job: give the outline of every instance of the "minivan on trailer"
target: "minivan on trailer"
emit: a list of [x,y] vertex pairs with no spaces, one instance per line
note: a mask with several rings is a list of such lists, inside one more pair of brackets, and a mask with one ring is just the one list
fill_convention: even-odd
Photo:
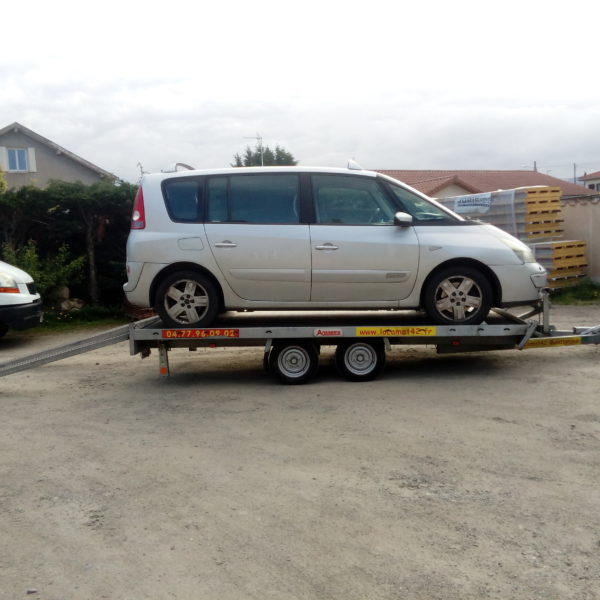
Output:
[[491,307],[537,304],[547,275],[524,243],[492,225],[465,219],[430,198],[390,177],[364,170],[302,167],[265,167],[145,174],[134,202],[131,229],[127,245],[127,283],[123,286],[128,300],[134,305],[154,308],[167,327],[209,327],[220,313],[230,310],[424,309],[432,323],[448,325],[483,323]]

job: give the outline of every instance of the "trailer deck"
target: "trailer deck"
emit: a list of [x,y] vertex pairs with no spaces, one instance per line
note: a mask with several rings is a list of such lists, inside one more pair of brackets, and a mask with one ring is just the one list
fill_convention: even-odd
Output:
[[130,354],[148,356],[153,348],[159,351],[159,371],[162,376],[170,376],[169,351],[176,348],[194,349],[240,346],[264,346],[264,367],[286,383],[303,383],[313,376],[317,368],[319,351],[322,346],[336,346],[336,364],[341,375],[350,380],[360,381],[374,379],[383,368],[386,351],[395,345],[418,345],[435,346],[437,353],[453,353],[495,350],[539,348],[600,343],[600,327],[575,327],[571,330],[558,330],[549,324],[549,306],[546,300],[540,310],[520,316],[501,310],[491,312],[484,324],[452,326],[430,325],[425,316],[409,311],[341,312],[321,313],[234,313],[223,316],[210,328],[165,328],[159,319],[149,320],[141,327],[132,326],[130,333]]
[[311,380],[318,368],[319,354],[322,346],[335,346],[335,362],[340,374],[349,380],[362,381],[374,379],[384,367],[386,353],[393,345],[418,345],[433,346],[439,354],[496,350],[541,348],[600,343],[600,325],[592,327],[574,327],[569,330],[558,330],[550,324],[549,301],[545,295],[539,308],[521,316],[502,310],[493,310],[481,325],[431,325],[422,314],[413,311],[309,312],[264,313],[260,312],[225,313],[209,328],[169,328],[164,326],[158,317],[152,317],[104,332],[76,342],[0,364],[0,377],[129,339],[130,355],[150,356],[152,349],[158,350],[160,376],[170,376],[169,352],[176,348],[189,349],[244,346],[264,347],[264,367],[285,383],[298,384]]

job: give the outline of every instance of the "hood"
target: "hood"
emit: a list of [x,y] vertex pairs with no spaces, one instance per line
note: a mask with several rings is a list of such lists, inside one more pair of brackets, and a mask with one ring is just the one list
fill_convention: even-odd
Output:
[[16,283],[29,283],[33,282],[33,278],[29,274],[24,271],[5,262],[0,261],[0,272],[4,273],[8,275],[15,280]]

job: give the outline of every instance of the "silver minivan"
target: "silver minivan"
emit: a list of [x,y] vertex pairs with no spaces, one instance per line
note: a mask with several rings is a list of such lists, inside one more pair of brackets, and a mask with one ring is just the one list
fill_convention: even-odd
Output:
[[149,174],[143,177],[135,199],[127,248],[127,283],[123,286],[128,300],[137,307],[154,307],[167,327],[208,327],[219,313],[229,310],[424,309],[433,324],[477,324],[483,322],[491,307],[536,304],[546,283],[546,271],[535,260],[527,245],[492,225],[465,219],[417,191],[390,177],[364,170],[302,167],[255,167]]

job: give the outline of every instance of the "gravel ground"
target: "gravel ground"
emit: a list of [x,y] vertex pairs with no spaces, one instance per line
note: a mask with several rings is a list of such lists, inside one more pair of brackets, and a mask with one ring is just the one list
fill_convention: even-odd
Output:
[[[597,599],[600,591],[600,345],[447,356],[422,347],[399,347],[390,352],[386,370],[375,383],[348,383],[338,378],[326,351],[317,382],[299,387],[281,386],[261,371],[262,349],[177,350],[171,353],[172,378],[159,378],[156,353],[146,360],[129,356],[126,342],[0,379],[0,600],[33,597],[43,600],[156,599],[439,599],[524,598]],[[0,340],[0,362],[73,339],[18,336],[12,333]],[[552,321],[559,326],[600,324],[600,307],[555,307]]]

